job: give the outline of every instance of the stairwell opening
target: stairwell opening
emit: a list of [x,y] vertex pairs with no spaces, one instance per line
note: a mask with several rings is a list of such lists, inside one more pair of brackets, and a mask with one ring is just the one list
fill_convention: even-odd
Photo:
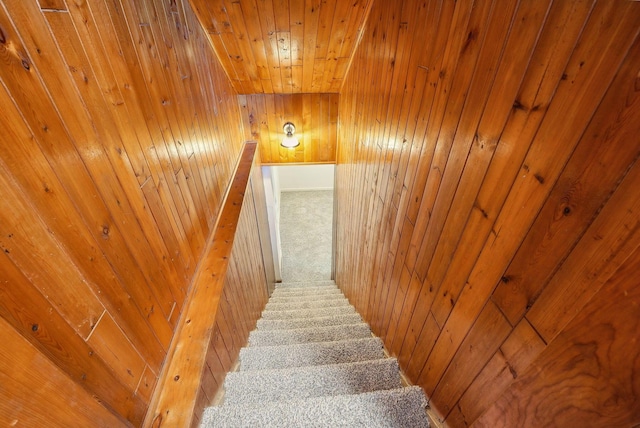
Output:
[[326,280],[333,279],[333,261],[334,247],[333,243],[334,221],[334,183],[335,165],[326,164],[322,165],[287,165],[262,167],[269,215],[269,222],[277,282],[294,282],[302,280]]

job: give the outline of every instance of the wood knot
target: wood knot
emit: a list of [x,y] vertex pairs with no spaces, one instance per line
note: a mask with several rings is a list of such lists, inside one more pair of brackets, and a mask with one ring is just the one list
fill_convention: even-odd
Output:
[[513,104],[512,108],[516,110],[522,110],[526,111],[526,108],[523,106],[519,100],[515,100]]
[[22,59],[21,63],[24,69],[28,71],[30,70],[30,66],[29,62],[25,59]]
[[6,37],[1,27],[0,30],[0,42],[1,44],[5,44],[6,42]]
[[37,324],[33,324],[31,328],[33,332],[37,332],[39,329],[39,325]]
[[479,32],[478,29],[473,29],[468,33],[467,38],[465,44],[462,49],[462,53],[468,49],[472,42],[476,40]]
[[178,376],[177,374],[174,378],[174,381],[178,381],[180,378],[179,374]]
[[565,206],[567,207],[564,207],[563,211],[563,215],[566,216],[570,215],[572,210],[571,209],[569,206]]

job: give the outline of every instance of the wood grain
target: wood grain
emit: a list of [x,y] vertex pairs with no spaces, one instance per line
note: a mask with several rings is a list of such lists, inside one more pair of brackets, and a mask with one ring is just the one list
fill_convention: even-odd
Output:
[[[339,98],[337,94],[305,94],[279,95],[242,95],[238,96],[242,110],[241,112],[248,140],[259,141],[261,165],[274,165],[286,163],[300,164],[305,163],[335,163],[336,158],[337,136],[336,127],[338,115],[338,102]],[[295,136],[299,139],[300,145],[292,149],[283,148],[280,144],[284,136],[283,127],[286,122],[292,122],[296,128]]]
[[[235,174],[213,233],[207,245],[207,249],[194,278],[193,287],[190,293],[169,353],[145,420],[145,426],[191,426],[194,415],[202,412],[196,406],[202,406],[205,402],[200,395],[203,370],[208,370],[206,363],[210,345],[212,328],[216,320],[219,305],[222,300],[226,302],[228,310],[225,316],[228,322],[235,320],[231,325],[234,343],[229,360],[234,360],[246,340],[252,323],[258,318],[257,313],[266,302],[267,288],[263,266],[257,281],[244,284],[229,266],[236,266],[231,257],[236,230],[246,225],[239,221],[244,202],[257,144],[253,142],[247,142],[241,154]],[[255,225],[255,209],[248,203],[245,207],[252,217]],[[237,283],[232,289],[224,286],[230,281]],[[252,292],[263,299],[248,297],[248,292]],[[252,202],[252,197],[245,199]],[[259,244],[254,248],[259,250]]]
[[[75,382],[67,377],[65,373],[41,353],[31,346],[22,335],[11,328],[4,319],[0,318],[0,335],[3,345],[0,349],[0,379],[2,383],[0,406],[0,423],[4,426],[43,426],[58,427],[81,426],[118,427],[132,426],[109,411],[97,400],[92,398],[87,399],[87,392]],[[49,406],[42,406],[42,402],[47,402]]]
[[232,1],[228,0],[189,0],[207,34],[218,57],[238,94],[337,93],[341,87],[348,69],[348,65],[366,21],[373,0],[357,0],[350,2],[335,0],[299,0],[295,1],[257,0]]
[[109,314],[105,312],[98,322],[87,342],[107,363],[115,372],[117,377],[125,384],[135,391],[139,383],[145,368],[144,361],[137,352]]
[[[620,183],[627,168],[640,154],[640,147],[636,144],[624,144],[640,132],[639,121],[640,109],[633,106],[639,102],[640,91],[635,80],[630,79],[625,85],[618,86],[618,92],[610,91],[608,98],[626,98],[625,103],[594,120],[586,132],[585,143],[581,144],[566,167],[555,188],[539,215],[530,232],[504,275],[504,279],[492,296],[514,325],[534,303],[562,262],[578,243],[597,214],[612,196],[613,191]],[[608,139],[620,139],[616,142],[605,143]],[[626,73],[633,72],[631,67]]]
[[[559,2],[429,2],[373,3],[365,32],[340,95],[337,167],[337,226],[336,275],[338,284],[398,360],[409,379],[423,387],[442,420],[454,427],[469,426],[496,402],[502,400],[538,358],[637,247],[635,198],[631,189],[638,155],[637,128],[638,27],[640,8],[629,2],[581,1]],[[620,391],[621,397],[633,399],[629,391]],[[626,412],[625,425],[634,422]],[[525,394],[515,398],[525,403]]]
[[468,426],[467,421],[471,422],[475,420],[498,399],[501,395],[525,370],[544,349],[546,345],[525,318],[511,332],[509,336],[482,369],[464,393],[447,418],[448,422],[454,426]]
[[[0,103],[2,107],[0,156],[2,221],[2,322],[26,339],[29,347],[16,347],[16,359],[48,361],[34,365],[34,374],[15,373],[11,391],[19,401],[38,388],[45,369],[54,379],[42,392],[57,388],[75,402],[65,411],[42,414],[27,403],[12,402],[14,419],[28,421],[33,410],[33,425],[70,426],[70,415],[77,413],[79,423],[87,425],[80,407],[94,411],[97,425],[141,425],[204,247],[210,235],[244,137],[237,96],[188,3],[109,1],[69,2],[49,0],[23,2],[8,0],[0,6]],[[260,277],[265,282],[255,215],[244,222],[245,233],[252,237],[236,267],[236,281]],[[228,322],[251,324],[237,317],[256,316],[256,303],[249,304],[254,310],[238,313]],[[258,294],[242,294],[232,298],[262,300]],[[62,401],[55,397],[52,402],[62,409]]]
[[636,162],[616,191],[562,265],[526,316],[547,343],[563,330],[565,326],[582,308],[617,269],[640,245],[640,198],[634,190],[640,185],[640,165]]
[[640,266],[640,258],[637,250],[593,298],[585,308],[549,346],[508,391],[480,418],[474,426],[565,426],[570,425],[613,426],[636,426],[640,421],[640,398],[638,394],[638,372],[640,368],[640,357],[637,344],[637,332],[640,327],[640,288],[637,284],[637,273]]

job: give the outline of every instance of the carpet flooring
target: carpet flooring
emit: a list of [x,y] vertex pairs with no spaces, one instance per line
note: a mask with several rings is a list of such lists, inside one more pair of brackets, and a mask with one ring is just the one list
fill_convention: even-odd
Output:
[[248,346],[240,351],[239,370],[228,374],[224,384],[224,398],[218,406],[206,408],[201,421],[201,427],[209,428],[214,427],[356,427],[389,428],[402,427],[429,428],[425,395],[419,387],[403,387],[397,360],[385,357],[381,340],[372,336],[369,327],[360,317],[332,281],[317,282],[279,284],[250,337]]
[[331,280],[331,275],[333,200],[333,190],[313,191],[282,192],[280,210],[280,231],[282,254],[282,279],[285,283],[298,281]]

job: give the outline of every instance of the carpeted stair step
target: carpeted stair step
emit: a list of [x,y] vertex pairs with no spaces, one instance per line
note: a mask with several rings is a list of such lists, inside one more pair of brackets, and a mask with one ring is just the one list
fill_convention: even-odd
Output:
[[327,317],[313,317],[290,319],[259,319],[257,322],[257,330],[283,330],[316,327],[324,327],[329,326],[360,323],[362,320],[359,314],[354,312],[346,315],[339,315]]
[[201,421],[201,427],[208,428],[218,427],[255,428],[348,427],[387,428],[429,428],[425,410],[426,402],[423,391],[418,387],[409,387],[390,390],[378,391],[355,395],[341,395],[265,403],[261,400],[252,404],[228,405],[206,408]]
[[289,368],[296,367],[349,363],[360,361],[370,361],[384,358],[383,344],[379,338],[369,338],[328,342],[312,343],[278,346],[248,347],[240,350],[240,371],[246,371]]
[[336,294],[343,295],[340,289],[333,287],[317,287],[319,288],[281,289],[277,289],[273,291],[271,297],[279,297],[302,296],[307,296],[329,294]]
[[329,287],[334,288],[338,288],[336,283],[332,281],[323,281],[319,282],[297,283],[280,283],[275,285],[276,290],[313,289],[327,288]]
[[269,302],[265,307],[264,311],[277,311],[288,310],[309,309],[349,306],[350,304],[347,299],[338,299],[336,300],[320,300],[306,301],[284,302]]
[[321,301],[336,300],[348,300],[341,294],[336,293],[334,294],[312,295],[297,295],[277,297],[273,297],[273,296],[269,299],[269,303],[280,303],[295,302],[312,301],[316,301],[323,300]]
[[356,313],[353,306],[342,306],[340,307],[319,308],[313,309],[290,310],[286,311],[264,311],[262,314],[262,318],[271,320],[282,319],[311,318],[328,317],[352,314]]
[[337,287],[335,281],[331,280],[317,280],[315,281],[309,281],[289,282],[277,283],[275,288],[304,288],[324,286],[332,286]]
[[386,390],[402,387],[397,360],[389,358],[378,360],[350,363],[269,370],[233,372],[227,375],[225,382],[225,403],[234,405],[241,404],[248,404],[258,401],[262,402],[345,394],[357,394],[379,390]]
[[338,285],[332,280],[329,279],[325,281],[318,281],[296,282],[281,282],[275,285],[275,288],[283,289],[284,288],[303,288],[326,287],[338,287]]
[[286,330],[279,330],[269,331],[255,330],[250,333],[248,341],[248,346],[270,346],[317,342],[322,342],[371,337],[370,328],[366,323],[362,322],[357,324],[306,328]]

